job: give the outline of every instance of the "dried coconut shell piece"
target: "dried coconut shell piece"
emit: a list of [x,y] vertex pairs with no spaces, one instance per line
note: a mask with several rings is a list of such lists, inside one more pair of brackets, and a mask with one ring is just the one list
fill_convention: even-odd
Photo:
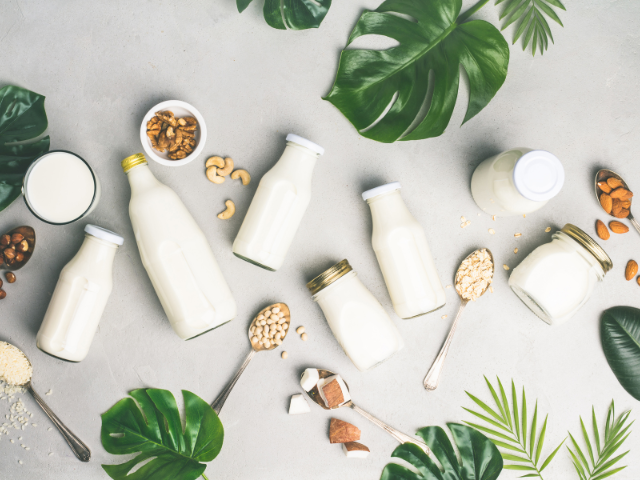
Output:
[[330,431],[329,433],[330,443],[335,444],[351,442],[359,440],[361,436],[361,430],[349,423],[332,417],[330,424]]
[[342,444],[343,451],[348,458],[366,458],[370,452],[369,448],[362,444],[357,442],[347,442]]

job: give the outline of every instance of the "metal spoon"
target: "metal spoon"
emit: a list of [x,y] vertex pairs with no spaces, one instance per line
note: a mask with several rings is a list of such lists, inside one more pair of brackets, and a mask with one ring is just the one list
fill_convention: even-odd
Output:
[[[469,302],[469,299],[465,298],[458,292],[461,302],[458,312],[443,346],[427,374],[423,383],[426,390],[434,390],[438,387],[439,378],[443,368],[445,359],[449,349],[460,318],[463,311]],[[492,253],[487,249],[478,249],[465,258],[457,270],[455,279],[457,280],[460,272],[465,261],[478,252],[485,250],[489,255],[492,267],[491,274],[491,280],[495,269]],[[480,296],[484,295],[491,283],[487,284],[479,295]]]
[[[84,462],[88,462],[91,457],[91,452],[87,445],[80,440],[77,436],[66,427],[63,423],[53,412],[33,388],[31,378],[26,383],[18,386],[26,388],[60,432],[78,459]],[[25,357],[33,369],[33,365],[26,355],[22,352]]]
[[[321,397],[317,385],[306,393],[312,400],[326,410],[330,410],[345,407],[349,407],[373,423],[387,432],[402,444],[407,443],[411,443],[415,444],[428,454],[430,453],[430,449],[424,442],[416,438],[403,433],[388,425],[365,411],[353,403],[353,399],[329,409]],[[319,378],[322,379],[335,375],[332,371],[324,369],[317,369],[319,373]],[[345,386],[349,389],[345,380]]]
[[[214,401],[211,406],[218,415],[232,390],[235,385],[253,357],[257,352],[264,351],[273,350],[279,346],[272,342],[267,348],[261,342],[251,341],[254,336],[251,330],[252,327],[258,327],[257,323],[261,321],[260,317],[268,310],[272,312],[274,308],[279,308],[284,315],[285,322],[283,323],[283,334],[281,340],[284,340],[290,328],[290,311],[287,305],[283,303],[276,303],[263,309],[256,315],[249,328],[248,334],[252,349],[244,361],[239,370],[230,382]],[[284,327],[285,323],[288,327]]]
[[33,252],[35,248],[36,242],[35,230],[31,227],[27,226],[22,226],[15,228],[7,233],[8,235],[12,235],[16,233],[22,234],[24,238],[28,241],[29,245],[29,250],[23,253],[24,257],[23,261],[19,263],[15,262],[9,266],[5,261],[0,265],[0,269],[4,269],[12,271],[16,271],[25,266],[31,257]]
[[[604,181],[610,177],[614,177],[622,182],[623,186],[626,190],[632,191],[625,182],[620,175],[616,173],[611,170],[606,169],[602,169],[597,172],[595,179],[595,192],[598,202],[600,202],[600,195],[604,192],[598,187],[598,182]],[[627,217],[635,228],[640,234],[640,225],[636,219],[633,216],[629,208],[630,213]]]

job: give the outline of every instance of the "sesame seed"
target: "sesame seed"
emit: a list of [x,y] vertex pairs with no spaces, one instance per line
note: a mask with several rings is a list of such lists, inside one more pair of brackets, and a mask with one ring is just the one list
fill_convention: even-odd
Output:
[[522,236],[522,234],[520,233],[515,233],[514,236],[515,237],[517,238]]
[[517,254],[518,252],[518,248],[515,248],[514,250],[514,254]]
[[508,265],[504,264],[503,266],[504,270],[508,270],[507,271],[510,269]]
[[444,316],[443,314],[441,318],[443,319],[446,319],[447,317],[446,313]]
[[489,233],[493,235],[494,233],[495,235],[495,230],[491,228],[488,230]]
[[549,233],[551,231],[551,227],[547,227],[545,230],[546,233]]

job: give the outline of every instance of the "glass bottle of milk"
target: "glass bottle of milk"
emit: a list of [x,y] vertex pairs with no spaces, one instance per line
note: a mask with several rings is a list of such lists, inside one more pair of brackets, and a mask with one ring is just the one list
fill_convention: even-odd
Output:
[[237,257],[270,271],[276,271],[282,264],[311,198],[311,182],[313,170],[318,157],[324,153],[324,149],[312,142],[294,134],[288,134],[286,147],[280,159],[262,178],[233,245],[233,252]]
[[370,207],[373,221],[372,244],[396,313],[400,317],[406,319],[429,313],[445,305],[446,299],[424,231],[409,211],[400,195],[400,183],[394,182],[365,191],[362,196]]
[[565,176],[563,166],[556,156],[546,151],[526,148],[516,148],[491,157],[482,162],[474,171],[471,182],[471,190],[473,198],[479,207],[488,214],[502,217],[520,215],[531,213],[543,207],[547,202],[558,194],[562,188]]
[[153,285],[168,318],[175,332],[183,339],[193,338],[232,320],[236,315],[237,310],[235,301],[203,233],[183,203],[173,190],[157,180],[151,172],[143,154],[135,154],[123,160],[122,165],[131,186],[130,217],[143,264]]
[[112,267],[115,254],[119,246],[123,244],[123,238],[113,232],[94,225],[86,225],[84,242],[78,252],[62,270],[40,328],[37,335],[37,347],[46,353],[68,361],[81,362],[88,353],[102,314],[112,290]]

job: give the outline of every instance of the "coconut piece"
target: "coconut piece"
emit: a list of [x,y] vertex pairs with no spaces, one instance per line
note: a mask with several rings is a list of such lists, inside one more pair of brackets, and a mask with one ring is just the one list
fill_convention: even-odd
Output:
[[331,444],[353,442],[359,440],[361,435],[361,431],[358,428],[351,424],[335,418],[332,418],[330,424],[330,430],[329,435]]
[[362,444],[357,442],[347,442],[342,445],[343,451],[348,458],[366,458],[370,452],[369,448]]
[[301,414],[310,412],[310,408],[306,400],[302,394],[296,394],[291,397],[289,410],[289,414],[292,415]]
[[325,404],[329,408],[333,408],[343,404],[351,399],[346,385],[339,374],[326,378],[323,385],[318,385],[318,389],[321,397]]
[[300,382],[303,389],[307,392],[311,390],[315,387],[319,380],[319,373],[317,369],[313,368],[307,368],[304,372]]

